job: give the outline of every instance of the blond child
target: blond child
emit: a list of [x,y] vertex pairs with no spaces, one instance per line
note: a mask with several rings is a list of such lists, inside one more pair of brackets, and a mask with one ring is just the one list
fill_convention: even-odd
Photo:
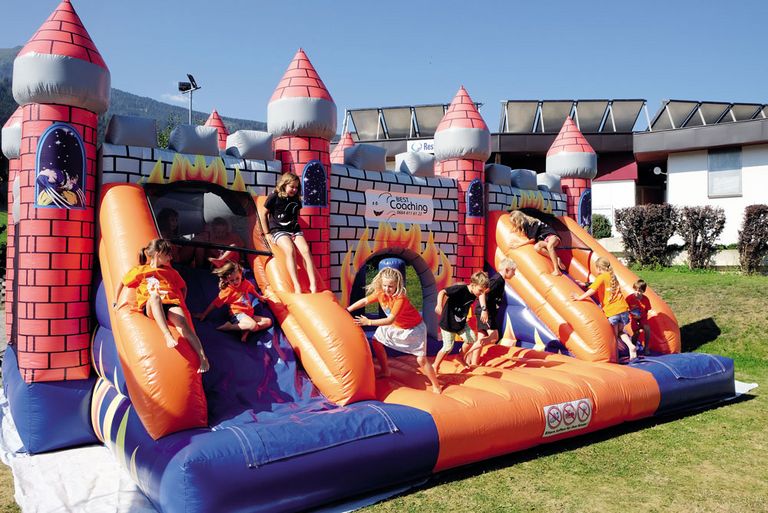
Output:
[[229,261],[212,271],[219,279],[220,293],[203,312],[195,315],[202,322],[215,309],[227,304],[231,315],[231,319],[216,328],[224,331],[237,330],[242,330],[241,341],[245,342],[250,333],[269,328],[272,324],[271,318],[254,315],[253,303],[255,299],[261,300],[265,299],[256,290],[252,283],[243,279],[243,268],[237,263]]
[[267,212],[260,212],[260,220],[263,232],[268,234],[270,241],[280,247],[286,256],[288,272],[293,283],[294,292],[298,293],[302,292],[296,267],[295,254],[297,249],[303,259],[305,269],[307,273],[311,292],[317,292],[315,269],[309,247],[299,225],[299,213],[302,207],[301,192],[301,185],[299,177],[287,171],[278,180],[274,190],[267,198],[264,205]]
[[637,354],[633,343],[623,329],[629,322],[629,308],[621,292],[618,281],[610,263],[606,258],[601,257],[596,260],[596,268],[599,273],[595,280],[582,295],[572,294],[572,299],[576,301],[584,300],[596,294],[604,312],[613,329],[613,334],[617,341],[621,340],[628,348],[631,359],[637,358]]
[[647,288],[647,284],[643,279],[638,279],[633,285],[634,293],[629,295],[626,300],[629,308],[631,324],[633,333],[632,340],[636,343],[639,339],[640,330],[643,334],[643,340],[639,349],[645,353],[648,349],[648,345],[650,342],[650,335],[651,331],[648,321],[648,314],[651,309],[650,299],[644,294]]
[[487,292],[479,297],[476,303],[474,312],[477,320],[477,327],[478,335],[477,340],[470,348],[465,355],[470,366],[478,366],[481,346],[495,344],[499,339],[499,334],[497,322],[497,315],[503,301],[506,281],[514,277],[517,266],[514,261],[505,257],[500,263],[498,268],[499,274],[490,279]]
[[390,372],[384,345],[399,351],[414,355],[423,373],[430,381],[433,392],[440,393],[441,388],[434,369],[426,357],[427,330],[421,316],[412,305],[407,297],[402,274],[394,268],[383,268],[366,288],[368,296],[347,307],[349,313],[370,304],[378,302],[387,316],[382,319],[370,319],[362,315],[355,318],[356,324],[363,326],[377,326],[372,343],[375,354],[380,363],[382,376],[389,376]]
[[552,275],[558,276],[566,269],[561,259],[557,256],[556,249],[561,241],[555,230],[547,224],[524,213],[518,210],[515,210],[510,213],[511,226],[519,235],[528,239],[527,241],[514,247],[519,247],[526,244],[534,243],[534,249],[544,256],[550,258],[553,268]]
[[187,321],[185,301],[186,291],[186,284],[177,271],[170,266],[173,249],[168,241],[161,239],[155,239],[139,251],[139,265],[129,271],[118,285],[115,295],[116,300],[113,304],[113,308],[118,308],[123,287],[136,288],[137,307],[157,323],[169,348],[175,347],[178,343],[171,333],[168,322],[177,327],[183,337],[187,339],[201,360],[197,373],[206,372],[210,367],[201,343],[194,330]]
[[434,311],[440,318],[439,323],[443,345],[436,355],[434,367],[439,374],[439,365],[445,357],[453,348],[455,336],[459,336],[463,340],[462,351],[459,357],[463,367],[468,368],[464,355],[468,352],[471,346],[477,342],[474,333],[467,324],[467,317],[472,304],[481,296],[487,292],[489,284],[488,274],[479,270],[471,276],[469,285],[465,284],[458,284],[445,288],[438,293],[437,304]]

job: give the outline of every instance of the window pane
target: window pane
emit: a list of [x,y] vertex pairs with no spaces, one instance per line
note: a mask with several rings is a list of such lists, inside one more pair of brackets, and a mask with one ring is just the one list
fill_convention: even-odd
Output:
[[710,197],[733,196],[741,196],[741,149],[737,150],[710,150],[708,157],[709,170],[708,177],[708,192]]

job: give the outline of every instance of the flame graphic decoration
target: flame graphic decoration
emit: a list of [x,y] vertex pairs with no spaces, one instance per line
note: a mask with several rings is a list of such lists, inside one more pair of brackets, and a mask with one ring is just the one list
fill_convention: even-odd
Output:
[[204,156],[197,155],[193,164],[186,156],[176,154],[172,163],[169,178],[165,180],[162,161],[158,160],[146,181],[153,184],[159,184],[172,183],[178,181],[191,180],[211,183],[240,192],[245,192],[247,188],[238,167],[234,166],[234,178],[232,184],[228,185],[227,172],[223,159],[219,158],[212,159],[210,164],[208,165]]
[[545,213],[552,213],[554,205],[551,200],[545,199],[541,191],[535,190],[525,190],[513,189],[511,202],[508,208],[509,211],[527,208],[535,209]]
[[433,234],[430,230],[427,240],[422,250],[423,235],[420,226],[413,223],[410,228],[406,228],[401,222],[394,227],[388,223],[381,222],[376,229],[372,248],[369,242],[370,236],[370,228],[366,228],[356,247],[349,249],[342,264],[341,273],[341,299],[343,307],[348,305],[352,287],[355,277],[371,256],[388,249],[395,248],[407,249],[417,254],[423,259],[435,278],[436,286],[439,290],[450,285],[452,280],[452,266],[448,258],[443,251],[438,248],[434,241]]

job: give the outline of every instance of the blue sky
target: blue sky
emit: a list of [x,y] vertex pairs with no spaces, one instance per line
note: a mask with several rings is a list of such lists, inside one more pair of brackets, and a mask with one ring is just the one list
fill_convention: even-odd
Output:
[[[204,88],[194,95],[195,110],[209,111],[214,108],[226,116],[265,120],[268,100],[297,49],[303,47],[329,89],[342,116],[343,109],[448,102],[463,84],[475,101],[485,103],[481,111],[492,132],[498,127],[502,99],[647,98],[651,117],[664,98],[767,103],[768,66],[764,62],[768,2],[761,0],[721,2],[654,0],[642,2],[610,1],[456,1],[428,2],[389,0],[385,2],[235,0],[72,0],[75,7],[110,68],[113,87],[172,103],[186,104],[177,93],[177,82],[191,72]],[[0,48],[24,44],[59,2],[55,0],[2,0]]]

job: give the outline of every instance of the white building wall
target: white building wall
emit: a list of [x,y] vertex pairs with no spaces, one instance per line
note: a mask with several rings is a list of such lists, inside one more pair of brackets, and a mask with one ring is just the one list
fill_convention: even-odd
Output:
[[667,202],[676,206],[702,206],[707,205],[724,208],[726,217],[726,226],[718,242],[722,244],[730,244],[738,242],[738,231],[741,227],[745,207],[749,205],[768,202],[768,144],[742,147],[742,193],[740,197],[708,198],[708,152],[702,151],[669,154],[667,166]]
[[613,236],[619,236],[616,226],[615,219],[615,210],[635,206],[636,197],[634,180],[621,180],[617,181],[592,182],[592,210],[593,214],[601,214],[607,217],[611,221],[612,233]]

